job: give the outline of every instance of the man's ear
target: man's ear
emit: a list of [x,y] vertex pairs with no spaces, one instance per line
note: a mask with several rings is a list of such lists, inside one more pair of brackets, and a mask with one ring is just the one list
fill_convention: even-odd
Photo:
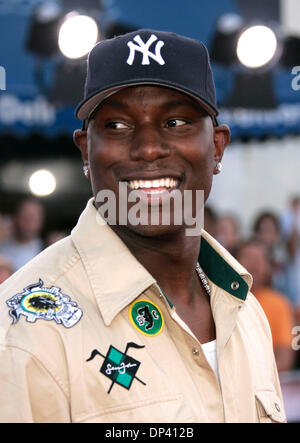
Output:
[[74,131],[73,136],[73,140],[76,146],[78,147],[81,152],[82,157],[84,165],[89,163],[88,158],[88,150],[87,135],[87,131],[78,129]]
[[214,128],[214,144],[215,148],[214,157],[217,162],[221,162],[224,152],[226,148],[230,142],[230,130],[228,126],[226,125],[220,125],[215,127]]

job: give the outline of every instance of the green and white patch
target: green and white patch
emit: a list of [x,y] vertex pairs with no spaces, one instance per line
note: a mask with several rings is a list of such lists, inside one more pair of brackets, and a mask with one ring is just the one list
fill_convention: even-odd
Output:
[[162,330],[164,325],[164,318],[162,313],[160,309],[157,305],[150,301],[145,299],[140,299],[132,304],[129,309],[129,316],[130,320],[134,327],[138,330],[143,334],[147,336],[155,336],[159,334]]

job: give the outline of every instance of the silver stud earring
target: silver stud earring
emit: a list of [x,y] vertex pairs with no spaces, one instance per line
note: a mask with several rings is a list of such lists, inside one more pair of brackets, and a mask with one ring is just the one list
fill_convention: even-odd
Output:
[[221,173],[222,169],[222,165],[221,162],[218,162],[215,167],[215,173],[217,174]]
[[86,178],[89,178],[89,167],[88,165],[84,165],[83,168],[84,176],[85,174]]

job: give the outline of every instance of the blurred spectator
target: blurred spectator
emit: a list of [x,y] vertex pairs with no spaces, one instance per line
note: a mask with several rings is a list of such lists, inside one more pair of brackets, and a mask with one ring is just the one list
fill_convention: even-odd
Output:
[[271,285],[271,260],[267,248],[256,240],[243,242],[236,251],[235,255],[237,259],[251,274],[253,278],[253,285],[251,291],[259,301],[268,319],[270,325],[273,341],[274,352],[277,365],[278,371],[287,371],[293,369],[295,358],[295,354],[291,346],[293,337],[292,333],[292,329],[295,324],[293,309],[289,301],[285,295],[273,289]]
[[300,197],[293,197],[290,201],[288,209],[283,213],[281,221],[282,233],[286,244],[286,248],[288,256],[286,275],[286,285],[289,297],[298,311],[300,311]]
[[256,219],[254,223],[253,230],[256,238],[267,246],[271,253],[273,248],[277,245],[280,239],[280,223],[278,217],[272,212],[262,212]]
[[64,231],[49,231],[51,232],[47,233],[45,240],[45,247],[47,247],[53,244],[67,236],[67,233]]
[[280,221],[278,217],[275,213],[266,211],[261,213],[254,222],[253,229],[254,237],[260,242],[265,245],[271,258],[272,272],[272,283],[276,289],[283,292],[288,296],[286,293],[285,278],[285,267],[287,258],[284,243],[281,234]]
[[231,253],[235,250],[239,243],[241,239],[240,230],[238,222],[236,218],[232,215],[226,215],[220,216],[217,222],[217,228],[216,237],[219,242]]
[[218,216],[216,212],[212,207],[208,205],[204,207],[204,228],[206,232],[207,232],[214,237],[216,237],[217,227]]
[[0,255],[0,284],[2,283],[13,274],[13,269],[12,265],[6,258],[6,257]]
[[10,218],[6,216],[4,216],[0,214],[0,244],[8,238],[9,238],[11,234],[12,224]]
[[42,241],[39,237],[41,231],[43,227],[44,219],[44,211],[42,206],[36,199],[29,198],[22,201],[17,207],[12,217],[12,232],[11,237],[2,242],[0,246],[0,254],[4,255],[12,264],[14,272],[34,257],[43,249],[43,245]]

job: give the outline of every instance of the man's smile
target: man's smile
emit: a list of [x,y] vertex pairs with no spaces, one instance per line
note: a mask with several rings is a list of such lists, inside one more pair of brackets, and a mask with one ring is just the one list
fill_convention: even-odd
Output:
[[132,179],[126,182],[130,190],[138,190],[143,192],[149,195],[159,195],[173,190],[178,189],[180,182],[179,178],[178,180],[173,177],[168,176],[159,178],[151,179]]
[[149,195],[160,195],[167,192],[168,193],[173,190],[178,189],[184,180],[185,174],[180,172],[176,172],[160,168],[162,169],[139,171],[141,172],[134,171],[125,175],[121,174],[122,177],[119,181],[127,185],[130,191],[141,191]]

